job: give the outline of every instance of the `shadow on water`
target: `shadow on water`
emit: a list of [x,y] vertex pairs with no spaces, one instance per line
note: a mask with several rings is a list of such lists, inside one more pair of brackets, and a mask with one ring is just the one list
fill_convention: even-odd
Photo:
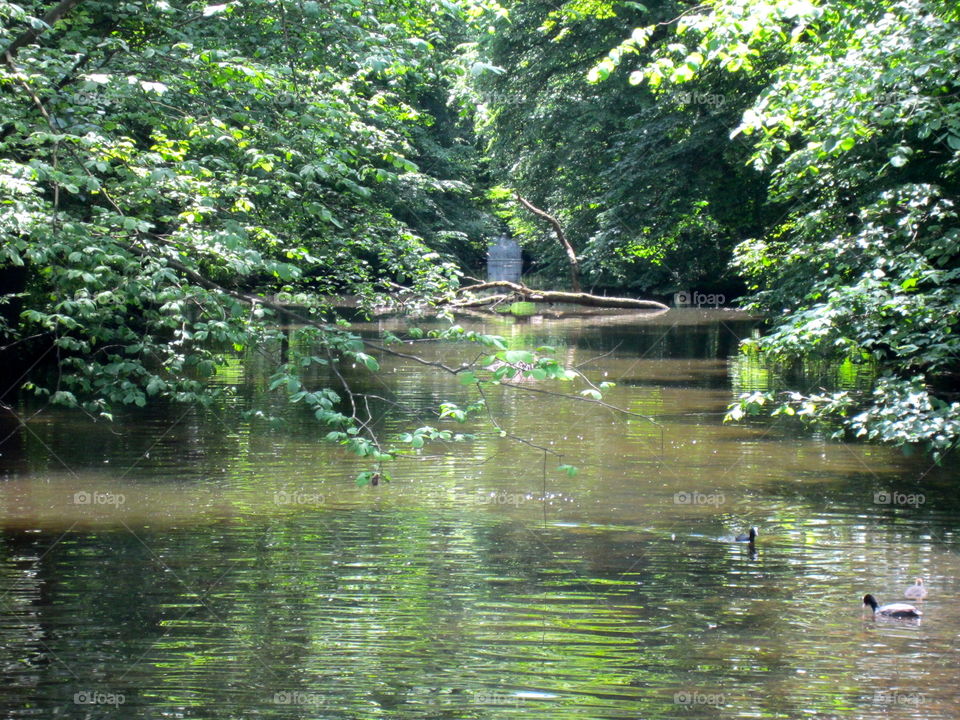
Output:
[[[490,406],[510,431],[560,452],[581,471],[570,478],[532,448],[486,433],[471,444],[432,448],[396,466],[392,483],[360,489],[351,480],[362,465],[322,442],[319,430],[301,410],[284,410],[263,391],[263,371],[254,358],[225,368],[220,380],[237,388],[235,399],[206,413],[159,407],[103,425],[47,407],[0,445],[0,660],[5,688],[0,703],[7,718],[562,718],[956,718],[957,640],[960,631],[957,473],[886,448],[835,443],[802,434],[784,419],[724,426],[721,415],[732,398],[729,358],[754,321],[731,312],[673,311],[641,323],[464,321],[470,328],[507,335],[511,343],[554,344],[563,360],[615,385],[604,400],[657,420],[620,416],[605,407],[513,390],[491,393]],[[396,397],[424,407],[465,391],[452,379],[380,358]],[[920,624],[871,619],[859,604],[866,591],[892,603],[918,575],[931,589]],[[242,411],[252,402],[286,415],[276,426],[243,420]],[[424,344],[417,350],[448,363],[470,357],[462,348]],[[752,525],[761,532],[754,548],[733,538]],[[388,414],[380,429],[394,432],[404,420]]]

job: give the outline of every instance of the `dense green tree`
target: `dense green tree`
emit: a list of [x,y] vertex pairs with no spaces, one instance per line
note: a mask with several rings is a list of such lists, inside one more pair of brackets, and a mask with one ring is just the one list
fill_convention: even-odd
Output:
[[[97,415],[155,398],[204,403],[217,394],[205,380],[230,356],[284,340],[276,322],[283,302],[301,305],[295,357],[276,369],[272,385],[334,427],[331,437],[374,459],[387,455],[337,365],[343,357],[376,372],[370,340],[357,337],[330,297],[355,295],[361,311],[400,301],[426,308],[450,296],[461,271],[480,265],[484,238],[498,229],[482,198],[486,187],[501,216],[526,242],[538,271],[550,279],[567,276],[567,258],[546,223],[516,205],[514,190],[558,218],[579,256],[585,285],[658,293],[749,284],[752,308],[773,318],[773,328],[749,348],[786,366],[814,356],[873,363],[880,377],[872,398],[795,387],[777,409],[815,420],[840,420],[841,431],[944,452],[960,435],[960,405],[952,394],[958,371],[958,163],[960,159],[960,22],[956,5],[935,0],[884,0],[879,3],[718,0],[699,5],[596,0],[489,2],[237,0],[223,3],[72,0],[15,4],[0,2],[0,361],[37,394]],[[453,327],[444,335],[490,346],[483,370],[437,366],[460,375],[467,386],[503,378],[521,365],[537,377],[570,377],[556,362]],[[428,426],[400,437],[414,445],[443,434]],[[772,401],[760,394],[745,398],[735,415]],[[469,411],[447,404],[437,415],[460,420]],[[306,382],[315,365],[329,380]],[[641,25],[622,43],[625,26]]]
[[[207,404],[221,391],[207,380],[234,355],[282,347],[269,388],[308,408],[331,429],[327,437],[376,462],[434,439],[465,439],[464,435],[426,425],[385,439],[375,429],[374,412],[347,363],[375,373],[380,366],[372,351],[419,358],[384,347],[398,337],[360,338],[332,297],[355,296],[361,312],[399,302],[425,308],[448,297],[459,281],[456,260],[476,262],[480,241],[493,225],[473,184],[480,176],[468,107],[447,103],[451,88],[467,74],[457,48],[471,31],[465,11],[456,4],[400,0],[319,2],[246,0],[222,3],[65,1],[55,5],[1,3],[0,64],[0,279],[2,363],[28,370],[24,388],[52,401],[109,418],[114,407],[166,400]],[[509,349],[501,338],[450,328],[434,335],[488,346],[475,366],[424,362],[461,377],[475,400],[464,408],[448,403],[437,409],[433,420],[461,420],[483,408],[481,384],[525,371],[539,378],[572,376],[553,359]],[[291,318],[299,328],[290,337],[283,321]]]
[[[320,10],[317,3],[250,2],[225,5],[87,2],[73,9],[37,43],[22,48],[3,68],[3,263],[32,268],[27,332],[44,332],[58,349],[76,353],[74,371],[92,381],[110,364],[135,363],[146,354],[174,375],[206,355],[199,345],[209,339],[234,342],[231,332],[246,332],[249,310],[231,301],[223,308],[218,285],[234,290],[280,290],[285,283],[304,282],[317,292],[351,292],[372,302],[383,278],[438,292],[450,281],[452,268],[436,261],[412,229],[396,221],[374,197],[381,188],[414,171],[404,125],[416,123],[421,113],[391,83],[427,60],[430,47],[409,28],[379,18],[373,7],[344,3]],[[4,2],[4,46],[30,26],[29,13]],[[146,365],[138,372],[153,390],[162,384]],[[128,327],[128,316],[137,315],[140,327]]]
[[[483,47],[491,63],[502,68],[501,74],[487,73],[481,83],[490,110],[487,128],[498,179],[558,216],[581,257],[587,281],[593,286],[631,288],[636,292],[664,294],[683,289],[737,285],[728,267],[734,244],[762,226],[766,207],[762,175],[745,165],[749,147],[726,142],[728,131],[760,87],[760,79],[740,83],[722,72],[703,76],[694,87],[660,97],[644,88],[631,88],[626,74],[590,71],[622,35],[623,24],[643,20],[666,23],[684,10],[683,3],[665,2],[645,7],[637,3],[572,0],[561,5],[539,2],[513,2]],[[517,208],[506,209],[515,231],[524,237],[544,272],[551,277],[561,276],[564,258],[545,227]],[[666,28],[653,39],[654,47],[670,40]]]
[[[814,355],[877,363],[880,378],[871,398],[855,398],[844,392],[790,393],[777,411],[800,414],[814,420],[839,419],[843,431],[905,445],[922,444],[941,454],[960,438],[960,404],[951,398],[960,364],[960,338],[957,333],[960,304],[960,228],[956,212],[960,183],[960,26],[957,5],[933,0],[908,0],[871,3],[740,0],[717,0],[700,6],[674,24],[674,43],[658,45],[632,77],[663,96],[708,72],[728,71],[739,77],[770,76],[732,133],[753,143],[753,165],[770,176],[770,198],[786,210],[781,220],[737,247],[735,264],[755,291],[750,306],[772,317],[775,327],[754,345],[775,361],[790,363]],[[640,28],[600,65],[605,72],[645,47],[657,28]],[[756,409],[769,398],[752,395],[735,414]],[[762,66],[772,58],[779,59],[773,70]]]

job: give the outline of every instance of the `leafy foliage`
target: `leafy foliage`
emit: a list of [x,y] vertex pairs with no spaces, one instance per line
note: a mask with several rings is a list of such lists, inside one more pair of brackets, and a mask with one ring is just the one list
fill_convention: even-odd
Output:
[[[621,35],[623,24],[645,19],[663,23],[683,11],[683,4],[667,3],[648,8],[638,3],[584,2],[577,0],[561,4],[522,2],[509,4],[509,22],[502,21],[484,45],[491,61],[505,72],[485,74],[479,79],[489,112],[486,126],[498,179],[559,217],[581,258],[585,281],[595,286],[631,288],[639,292],[663,294],[692,287],[717,287],[736,282],[727,268],[734,243],[763,225],[764,185],[760,174],[745,166],[747,146],[725,142],[729,127],[749,103],[759,81],[745,83],[714,73],[688,91],[658,97],[648,90],[633,88],[626,75],[588,72]],[[539,270],[552,278],[561,277],[566,260],[545,229],[510,204],[503,204],[502,215],[529,247]],[[668,41],[666,32],[658,32],[654,44]]]
[[[751,307],[777,317],[777,326],[755,344],[783,363],[814,353],[840,357],[867,352],[884,375],[862,414],[846,414],[847,402],[838,395],[814,404],[813,418],[844,407],[844,425],[855,434],[902,444],[922,443],[940,453],[957,442],[956,405],[936,394],[946,392],[958,370],[957,312],[960,307],[957,202],[960,155],[960,84],[955,73],[960,61],[957,7],[919,0],[876,3],[738,2],[719,0],[682,19],[675,28],[681,42],[659,47],[635,77],[661,89],[686,82],[713,68],[754,76],[766,57],[782,58],[732,134],[749,138],[753,144],[752,165],[770,175],[770,197],[785,209],[783,219],[765,233],[738,245],[735,264],[754,290]],[[630,52],[632,40],[622,45],[604,62],[614,65]],[[651,30],[635,32],[641,46]],[[794,396],[793,403],[808,403],[809,397]]]
[[463,249],[484,231],[483,209],[471,202],[469,126],[434,129],[442,92],[452,77],[434,55],[463,30],[459,8],[411,2],[329,3],[252,0],[213,5],[196,2],[82,2],[48,28],[38,18],[45,5],[0,2],[0,47],[17,47],[0,68],[0,220],[4,348],[5,359],[52,360],[48,376],[34,369],[26,387],[41,396],[107,418],[116,405],[143,405],[154,398],[206,404],[220,391],[207,381],[228,356],[286,340],[277,326],[280,299],[295,297],[303,308],[298,341],[311,349],[297,364],[279,367],[271,386],[313,409],[320,420],[350,434],[351,450],[378,458],[385,453],[352,410],[344,410],[351,388],[309,388],[301,378],[312,367],[353,360],[376,373],[377,362],[328,301],[331,295],[353,295],[362,311],[395,303],[402,285],[406,301],[428,307],[455,288],[459,271],[448,252],[455,241]]
[[[484,387],[505,383],[574,378],[546,352],[509,348],[502,339],[451,329],[433,338],[478,343],[485,349],[472,365],[437,369],[458,375],[471,398],[463,405],[445,403],[430,423],[387,440],[377,436],[341,367],[345,361],[376,374],[385,355],[410,358],[388,334],[382,344],[357,336],[330,297],[352,295],[361,313],[383,305],[431,312],[482,259],[483,239],[499,229],[488,203],[524,242],[544,278],[565,277],[568,260],[545,227],[513,203],[514,189],[558,218],[576,249],[587,284],[652,292],[748,284],[751,308],[774,319],[770,331],[747,347],[786,367],[814,356],[869,360],[880,378],[872,395],[790,388],[780,400],[746,396],[732,414],[770,407],[861,436],[945,452],[956,443],[960,224],[956,211],[960,154],[960,19],[956,5],[932,0],[835,1],[712,0],[699,6],[590,0],[450,3],[390,0],[195,2],[78,2],[49,6],[0,2],[0,216],[0,360],[29,374],[28,390],[105,418],[115,407],[159,400],[207,403],[220,392],[208,380],[231,356],[291,340],[277,328],[285,304],[296,304],[293,349],[270,383],[329,427],[330,439],[377,463],[432,442],[469,439],[442,426],[485,413]],[[582,399],[597,401],[603,388],[586,383]],[[360,480],[389,479],[381,468]],[[425,336],[413,328],[404,344]]]

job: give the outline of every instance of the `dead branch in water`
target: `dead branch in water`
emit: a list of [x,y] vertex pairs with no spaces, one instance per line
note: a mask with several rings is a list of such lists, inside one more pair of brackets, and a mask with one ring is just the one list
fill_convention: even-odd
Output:
[[474,296],[476,292],[489,289],[508,289],[518,300],[534,302],[553,303],[567,303],[595,307],[667,310],[667,306],[656,301],[631,298],[598,296],[582,292],[573,292],[534,290],[523,285],[507,281],[490,281],[461,288],[458,293],[463,298],[452,303],[450,307],[479,307],[509,299],[510,294],[499,294],[482,297]]

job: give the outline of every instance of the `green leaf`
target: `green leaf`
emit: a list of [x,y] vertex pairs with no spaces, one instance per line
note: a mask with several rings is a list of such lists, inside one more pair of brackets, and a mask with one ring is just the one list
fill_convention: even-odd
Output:
[[365,353],[356,353],[355,358],[363,363],[368,370],[375,372],[379,370],[380,366],[376,358]]
[[524,364],[529,365],[535,363],[535,355],[529,351],[521,350],[509,350],[498,354],[505,361],[512,364]]
[[372,471],[365,471],[358,474],[355,479],[355,482],[358,487],[372,486],[375,476],[379,482],[379,474]]

